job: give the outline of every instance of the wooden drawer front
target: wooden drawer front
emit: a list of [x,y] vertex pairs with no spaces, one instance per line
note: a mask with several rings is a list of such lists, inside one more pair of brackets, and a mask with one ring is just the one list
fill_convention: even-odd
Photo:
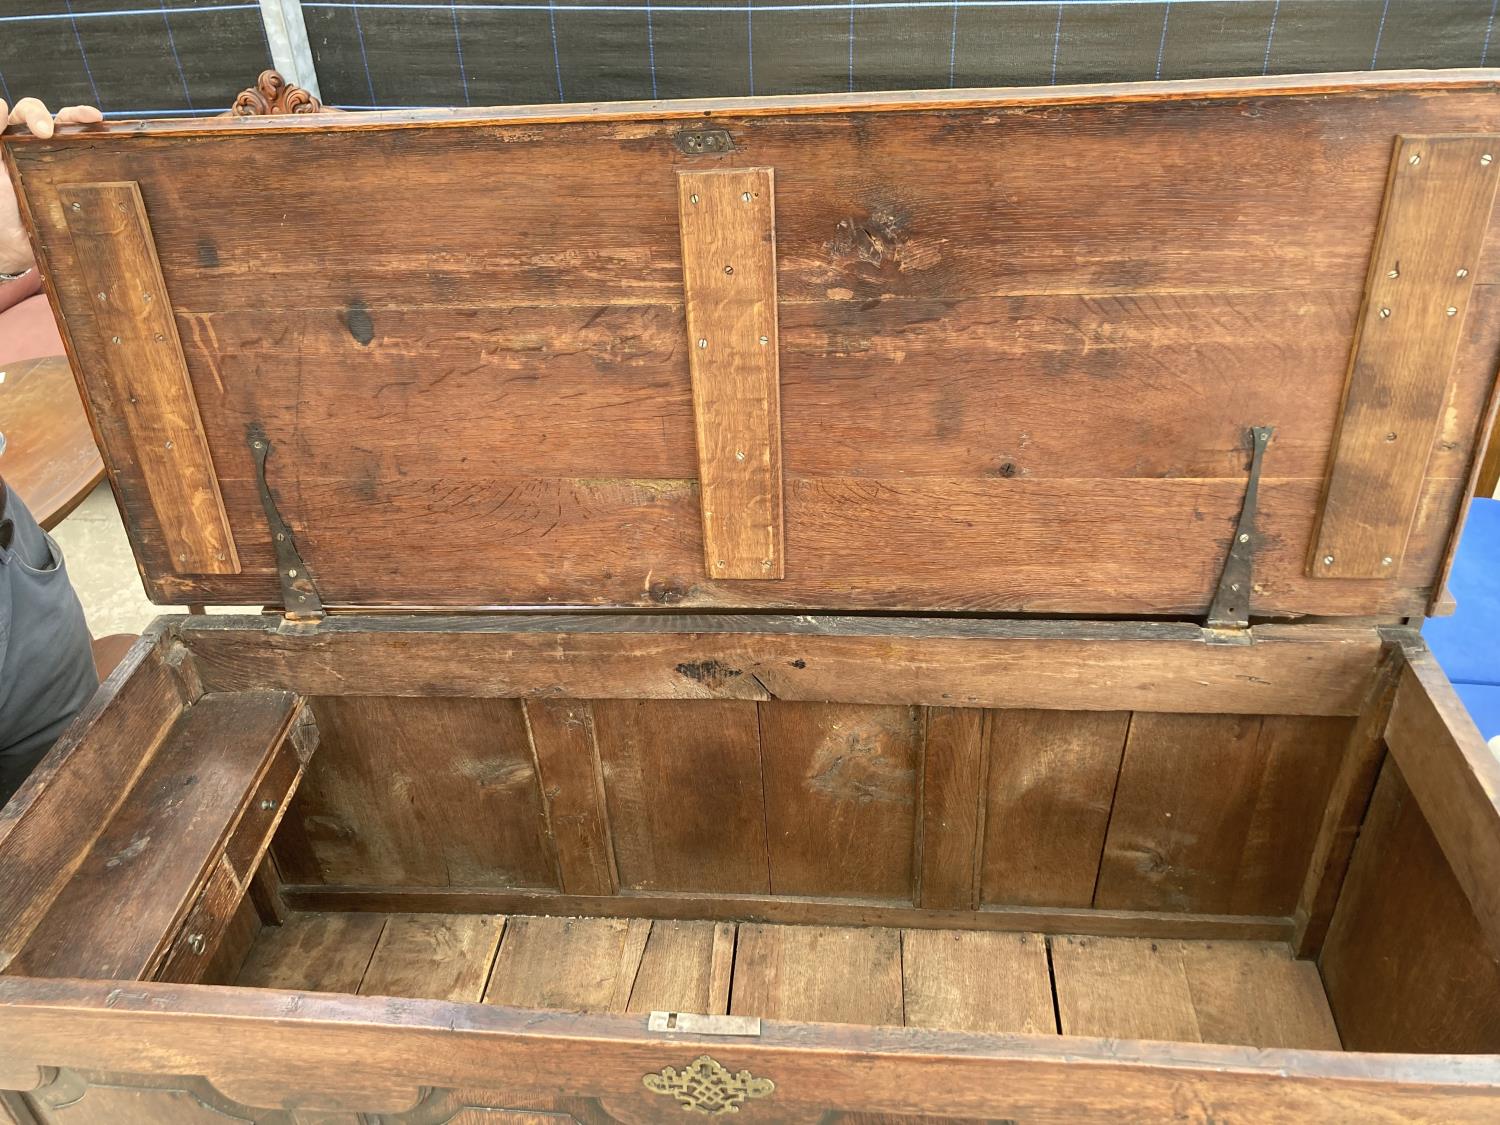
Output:
[[221,857],[215,866],[198,899],[186,917],[169,947],[162,967],[156,975],[158,980],[192,984],[201,978],[239,903],[243,890],[227,857]]
[[301,777],[302,765],[289,738],[276,750],[273,762],[253,794],[227,844],[226,854],[240,883],[247,885]]

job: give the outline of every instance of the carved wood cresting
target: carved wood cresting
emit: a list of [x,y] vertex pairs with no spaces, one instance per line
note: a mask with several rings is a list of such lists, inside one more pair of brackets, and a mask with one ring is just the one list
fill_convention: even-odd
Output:
[[310,113],[323,111],[322,102],[307,90],[289,83],[276,69],[268,69],[260,73],[255,85],[240,92],[236,97],[229,111],[221,116],[234,117]]

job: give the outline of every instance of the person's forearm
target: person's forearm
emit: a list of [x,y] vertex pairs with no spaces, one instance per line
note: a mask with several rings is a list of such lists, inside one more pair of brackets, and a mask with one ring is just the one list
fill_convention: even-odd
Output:
[[0,190],[0,275],[16,275],[26,272],[33,264],[33,256],[25,230],[20,218],[15,196],[10,191]]

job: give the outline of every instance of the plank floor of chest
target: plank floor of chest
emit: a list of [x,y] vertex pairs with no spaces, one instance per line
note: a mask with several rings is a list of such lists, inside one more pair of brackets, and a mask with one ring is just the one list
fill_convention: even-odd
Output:
[[614,918],[313,912],[289,914],[284,925],[263,929],[238,974],[239,985],[488,1003],[577,1011],[641,1013],[660,1010],[760,1016],[767,1019],[918,1027],[1001,1033],[1079,1035],[1334,1050],[1341,1047],[1317,969],[1281,943],[1183,941],[995,932],[914,930]]

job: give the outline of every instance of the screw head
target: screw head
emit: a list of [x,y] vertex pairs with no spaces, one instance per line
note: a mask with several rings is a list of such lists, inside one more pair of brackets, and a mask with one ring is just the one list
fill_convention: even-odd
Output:
[[769,338],[765,335],[761,335],[759,338],[759,343],[763,346],[769,344]]
[[288,577],[295,578],[298,573],[296,569],[289,569],[287,572]]
[[1250,539],[1249,533],[1241,533],[1238,537],[1238,541],[1241,543],[1248,543]]
[[696,205],[699,203],[700,199],[699,195],[695,193],[690,195],[690,204]]
[[1387,272],[1387,277],[1391,279],[1395,279],[1399,277],[1399,269],[1393,268]]
[[142,295],[144,301],[148,303],[152,301],[154,298],[153,294],[149,292],[144,292]]
[[1379,315],[1382,320],[1390,317],[1392,313],[1391,309],[1387,307],[1382,307],[1379,311]]
[[744,451],[737,450],[735,454],[736,461],[743,462],[745,459],[745,455]]
[[178,561],[186,563],[187,557],[186,553],[180,553],[178,556]]
[[1482,166],[1487,166],[1491,164],[1493,159],[1492,154],[1486,153],[1481,155],[1480,162]]
[[1466,268],[1459,268],[1456,272],[1456,277],[1460,279],[1466,278],[1470,271]]
[[153,338],[155,342],[164,342],[165,338],[163,333],[158,332],[153,334]]
[[1398,435],[1394,432],[1388,432],[1385,436],[1385,442],[1392,442],[1396,441]]
[[1322,561],[1325,566],[1331,566],[1335,562],[1333,554],[1329,554],[1324,556]]
[[731,265],[726,265],[724,268],[724,273],[727,275],[732,275],[734,272],[734,267]]
[[96,298],[100,301],[106,301],[107,297],[106,293],[102,291],[96,294]]
[[725,568],[727,564],[724,560],[719,560],[715,563],[717,568]]
[[71,203],[71,210],[75,212],[81,211],[81,203],[77,202]]
[[170,450],[174,448],[174,442],[171,440],[166,440],[164,443],[164,447],[166,450]]
[[122,344],[122,338],[119,336],[112,336],[112,343],[116,345]]
[[1381,563],[1384,566],[1390,566],[1393,562],[1393,558],[1390,556],[1386,556],[1382,558]]
[[272,799],[262,799],[259,803],[260,810],[269,811],[274,810],[277,806],[276,800]]
[[255,449],[259,449],[263,448],[263,442],[259,440],[255,440],[252,444]]
[[1413,153],[1409,159],[1409,164],[1413,166],[1419,165],[1422,159],[1421,155],[1417,153]]
[[706,349],[708,345],[708,342],[706,338],[700,338],[697,343],[698,349]]
[[743,192],[741,197],[743,201],[747,203],[752,201],[753,196],[750,191]]
[[1445,311],[1447,316],[1452,317],[1457,316],[1458,309],[1453,306],[1448,306]]

